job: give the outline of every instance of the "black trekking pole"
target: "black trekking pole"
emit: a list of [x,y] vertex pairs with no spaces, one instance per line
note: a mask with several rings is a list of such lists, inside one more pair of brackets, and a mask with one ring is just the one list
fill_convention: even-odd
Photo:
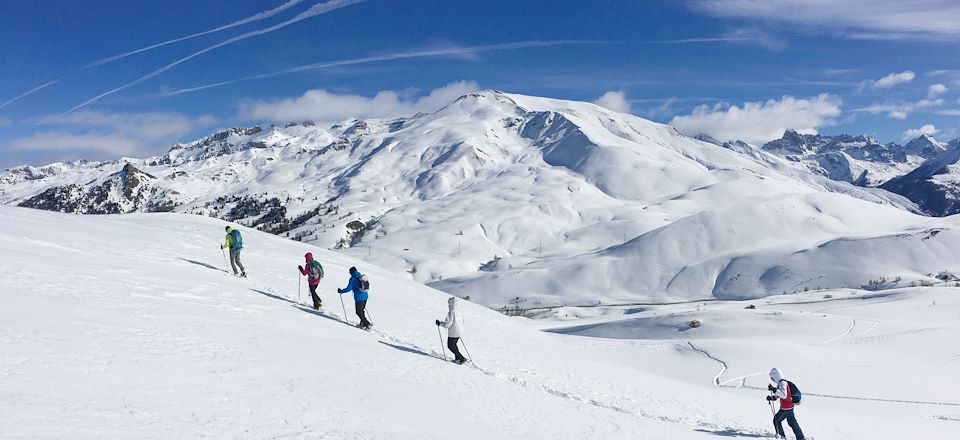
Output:
[[298,299],[297,301],[298,305],[302,305],[301,300],[301,290],[302,282],[301,275],[298,271]]
[[470,353],[466,343],[464,339],[460,338],[459,342],[463,344],[464,346],[465,351],[466,351],[469,358],[468,360],[476,366],[476,364],[473,359],[472,355]]
[[344,322],[349,323],[349,320],[346,313],[342,295],[343,294],[338,292],[338,296],[340,297],[341,306],[342,304],[343,316]]
[[445,350],[443,344],[442,335],[439,324],[437,325],[438,335],[438,336],[441,347],[441,352],[445,361],[447,361],[448,360],[445,354]]

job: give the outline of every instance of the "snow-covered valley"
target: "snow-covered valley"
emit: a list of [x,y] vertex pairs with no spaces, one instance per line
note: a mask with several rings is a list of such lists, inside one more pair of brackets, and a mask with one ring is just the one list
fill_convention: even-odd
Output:
[[[79,216],[0,206],[0,395],[0,438],[320,438],[329,439],[530,438],[685,439],[756,438],[771,434],[764,378],[770,367],[778,366],[803,389],[805,398],[796,415],[809,437],[820,439],[948,439],[960,421],[960,401],[951,393],[950,374],[960,360],[960,289],[949,284],[871,292],[845,289],[772,296],[754,301],[716,301],[641,307],[560,308],[543,320],[507,317],[478,305],[463,303],[466,347],[473,365],[459,366],[442,360],[435,319],[444,317],[447,296],[397,273],[345,255],[246,228],[244,258],[250,278],[228,276],[220,250],[224,222],[202,216],[178,214],[134,214],[118,216]],[[370,313],[376,329],[370,334],[343,324],[335,288],[345,286],[350,265],[355,265],[371,277]],[[315,253],[327,270],[320,286],[326,310],[322,315],[297,305],[297,266],[307,251]],[[687,323],[695,318],[703,324],[691,329]]]

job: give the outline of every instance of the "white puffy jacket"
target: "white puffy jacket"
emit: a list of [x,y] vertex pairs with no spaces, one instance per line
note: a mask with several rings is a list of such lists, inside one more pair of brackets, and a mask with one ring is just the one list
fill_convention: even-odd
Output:
[[448,329],[448,337],[454,338],[458,338],[462,337],[462,331],[463,329],[462,322],[457,313],[457,297],[451,297],[448,301],[449,308],[447,316],[445,320],[441,321],[440,325]]

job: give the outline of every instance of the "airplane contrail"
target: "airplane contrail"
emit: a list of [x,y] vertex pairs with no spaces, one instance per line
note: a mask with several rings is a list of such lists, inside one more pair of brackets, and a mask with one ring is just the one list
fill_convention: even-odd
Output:
[[109,63],[140,53],[186,40],[218,32],[250,23],[267,19],[296,5],[303,2],[305,0],[290,0],[285,3],[273,9],[261,12],[237,21],[215,28],[174,39],[155,44],[131,51],[101,59],[91,63],[83,67],[84,69]]
[[74,107],[61,115],[67,115],[88,105],[104,97],[108,96],[155,77],[178,65],[203,54],[224,46],[243,40],[275,31],[306,19],[348,6],[364,2],[366,0],[331,0],[325,3],[318,4],[290,19],[272,26],[242,34],[223,41],[191,54],[164,66],[142,77],[96,96]]
[[22,98],[32,94],[36,92],[46,88],[60,81],[60,79],[58,78],[31,89],[7,101],[0,104],[0,109],[1,109],[14,102]]
[[238,82],[277,76],[310,70],[316,70],[328,68],[402,59],[444,56],[470,54],[484,52],[506,50],[514,50],[535,47],[581,44],[605,44],[607,42],[575,40],[555,40],[539,41],[536,40],[497,44],[404,52],[388,55],[366,57],[307,64],[276,71],[189,88],[181,89],[166,93],[165,96],[171,96],[199,91],[231,84]]

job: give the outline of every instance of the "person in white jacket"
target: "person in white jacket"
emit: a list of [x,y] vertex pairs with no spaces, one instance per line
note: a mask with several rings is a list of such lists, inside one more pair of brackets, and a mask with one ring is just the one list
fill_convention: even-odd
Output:
[[436,320],[436,325],[444,327],[448,329],[448,341],[447,346],[455,356],[454,362],[458,364],[462,364],[468,360],[460,353],[458,346],[458,342],[462,335],[463,326],[462,321],[458,315],[457,310],[457,297],[451,297],[448,301],[449,308],[447,316],[444,321]]
[[773,368],[770,372],[770,377],[771,381],[777,384],[776,387],[772,385],[768,385],[768,389],[771,394],[767,396],[767,402],[780,401],[780,409],[774,416],[773,422],[776,432],[776,438],[781,439],[786,438],[782,423],[785,419],[795,435],[797,440],[804,440],[805,438],[794,414],[795,406],[793,392],[791,388],[791,383],[785,379],[781,370],[777,368]]

